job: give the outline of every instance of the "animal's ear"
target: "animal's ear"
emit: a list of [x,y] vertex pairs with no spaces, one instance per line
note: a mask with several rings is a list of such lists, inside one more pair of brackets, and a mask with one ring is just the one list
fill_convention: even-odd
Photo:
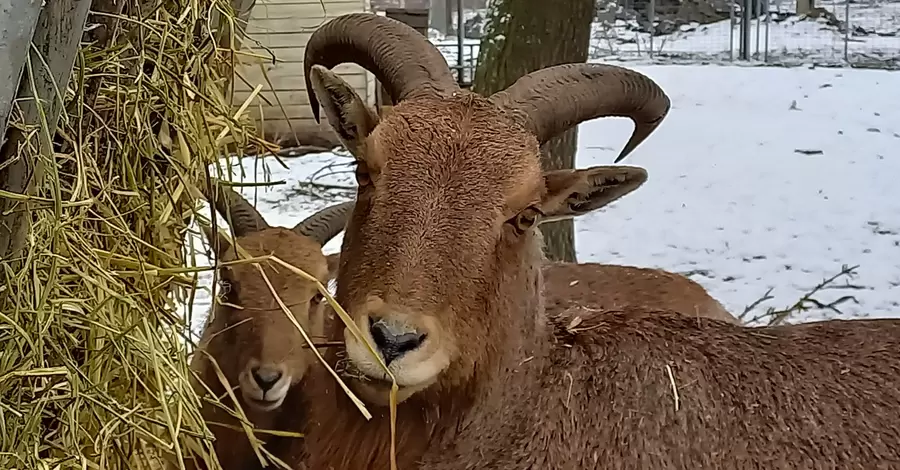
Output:
[[322,66],[314,65],[310,71],[310,82],[317,99],[324,110],[330,124],[345,147],[356,157],[361,157],[360,153],[362,145],[367,136],[373,131],[379,121],[378,115],[369,108],[349,84],[333,72]]
[[548,171],[544,173],[546,192],[541,204],[542,215],[540,222],[545,223],[575,217],[601,208],[615,201],[640,187],[647,180],[648,174],[643,168],[630,166],[598,166],[585,169]]
[[332,254],[326,256],[327,263],[328,267],[328,279],[329,281],[336,278],[339,266],[340,260],[340,252]]
[[219,234],[211,225],[204,223],[200,223],[200,226],[210,246],[215,250],[218,242],[218,249],[216,253],[217,258],[221,258],[223,254],[227,252],[233,248],[229,239],[225,237],[219,236]]

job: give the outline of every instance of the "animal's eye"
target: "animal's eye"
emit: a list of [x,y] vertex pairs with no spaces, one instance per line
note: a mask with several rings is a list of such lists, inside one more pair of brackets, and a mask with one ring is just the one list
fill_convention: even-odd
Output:
[[317,292],[313,297],[310,302],[313,305],[317,305],[321,303],[324,299],[323,293]]
[[355,176],[358,184],[361,188],[370,184],[371,184],[371,180],[369,170],[365,162],[360,160],[356,160]]
[[530,206],[517,214],[511,221],[519,233],[523,233],[529,229],[537,225],[541,215],[540,210],[533,206]]

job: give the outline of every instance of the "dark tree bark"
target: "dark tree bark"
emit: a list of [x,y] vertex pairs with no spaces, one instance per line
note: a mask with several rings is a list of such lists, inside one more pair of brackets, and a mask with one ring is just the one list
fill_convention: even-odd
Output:
[[[473,87],[474,91],[486,96],[509,86],[523,75],[546,67],[565,63],[587,62],[591,27],[595,11],[595,0],[494,0],[491,5],[487,24],[481,46]],[[541,225],[545,240],[545,253],[549,259],[576,262],[573,220],[568,220]],[[574,168],[577,145],[577,129],[573,129],[542,145],[542,165],[545,170]]]

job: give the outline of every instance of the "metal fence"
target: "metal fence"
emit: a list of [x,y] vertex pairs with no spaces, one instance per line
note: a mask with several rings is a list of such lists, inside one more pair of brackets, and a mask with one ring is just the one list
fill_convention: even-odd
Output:
[[[477,62],[480,42],[469,38],[465,38],[461,46],[456,39],[440,40],[432,40],[432,42],[445,57],[449,65],[457,78],[460,71],[463,74],[461,83],[467,84],[471,84],[474,78],[474,72]],[[457,59],[461,56],[462,60]],[[459,53],[460,49],[462,53]]]
[[[594,60],[652,60],[656,62],[736,62],[779,65],[815,64],[822,66],[847,66],[890,69],[900,69],[900,0],[818,0],[808,14],[797,14],[796,0],[612,0],[604,6],[601,0],[592,30],[590,58]],[[460,47],[456,37],[431,38],[451,66],[462,65],[465,82],[470,82],[477,59],[479,39],[467,38],[463,41],[461,65],[458,59]]]
[[761,0],[684,0],[680,2],[661,0],[618,0],[599,10],[598,19],[593,28],[591,57],[647,58],[689,61],[752,61],[785,65],[805,63],[881,68],[900,68],[900,0],[864,0],[820,1],[807,13],[798,15],[796,2],[792,0],[771,1]]

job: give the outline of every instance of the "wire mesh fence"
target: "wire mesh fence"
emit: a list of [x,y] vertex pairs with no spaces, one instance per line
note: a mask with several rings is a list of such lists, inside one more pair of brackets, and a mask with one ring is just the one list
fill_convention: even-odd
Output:
[[600,6],[594,27],[591,56],[597,58],[613,56],[624,59],[640,57],[693,61],[746,60],[777,64],[810,63],[825,65],[848,65],[882,68],[900,68],[900,0],[846,0],[820,1],[811,6],[808,0],[618,0]]
[[[598,0],[597,14],[592,29],[590,60],[652,60],[656,62],[738,62],[777,65],[814,64],[824,66],[846,66],[900,70],[900,0]],[[465,82],[470,83],[478,57],[480,37],[484,30],[482,22],[487,15],[485,10],[467,10],[465,34],[461,43],[453,32],[446,36],[432,29],[429,37],[456,70],[461,66]]]

